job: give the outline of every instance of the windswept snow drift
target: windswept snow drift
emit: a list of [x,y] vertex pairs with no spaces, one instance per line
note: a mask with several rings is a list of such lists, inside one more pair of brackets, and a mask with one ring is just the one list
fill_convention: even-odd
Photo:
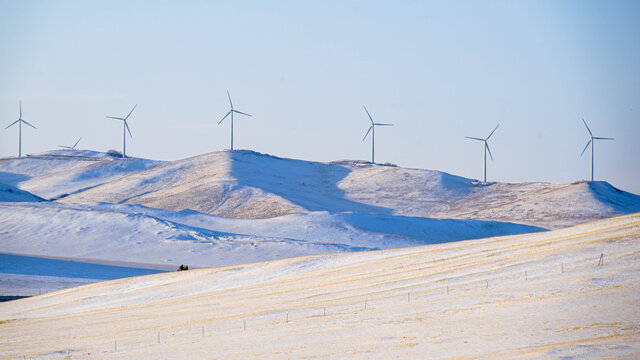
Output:
[[640,213],[554,231],[382,251],[312,256],[236,266],[152,275],[104,282],[0,304],[0,357],[41,357],[69,355],[73,358],[97,357],[106,359],[203,358],[280,358],[284,355],[297,358],[397,358],[639,358],[640,350],[637,305],[640,301]]
[[28,192],[23,190],[21,190],[12,186],[0,183],[0,202],[35,202],[43,201],[45,200]]
[[323,163],[280,158],[248,151],[222,151],[168,163],[73,195],[61,200],[65,203],[93,204],[103,202],[116,204],[135,204],[170,210],[188,209],[219,216],[239,218],[266,218],[317,211],[345,212],[422,217],[489,220],[514,222],[549,228],[557,228],[628,213],[640,211],[640,197],[614,188],[606,183],[581,182],[568,184],[526,183],[515,184],[495,183],[480,186],[476,181],[437,171],[374,165],[350,161]]

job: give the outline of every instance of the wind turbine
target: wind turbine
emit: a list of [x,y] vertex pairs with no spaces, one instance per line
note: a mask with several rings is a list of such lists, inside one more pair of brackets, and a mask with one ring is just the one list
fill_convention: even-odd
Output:
[[82,138],[81,136],[73,146],[58,145],[58,147],[64,148],[65,149],[74,150],[75,148]]
[[17,123],[18,123],[19,131],[19,157],[21,157],[21,131],[22,123],[24,123],[30,126],[35,129],[37,129],[37,128],[26,121],[22,119],[21,101],[19,101],[20,114],[19,119],[18,119],[5,128],[6,129],[7,129]]
[[231,115],[231,146],[230,148],[233,152],[233,121],[234,117],[233,114],[236,113],[248,116],[252,116],[252,115],[245,113],[239,111],[234,109],[230,95],[228,90],[227,89],[227,94],[229,99],[230,105],[230,111],[217,123],[219,124],[223,121],[230,115]]
[[466,138],[474,140],[483,141],[484,143],[484,178],[483,183],[486,183],[486,159],[487,151],[488,151],[492,161],[494,159],[493,158],[489,147],[487,142],[499,126],[500,125],[499,123],[489,135],[488,137],[484,139],[480,138],[472,137],[464,137]]
[[583,118],[582,120],[588,131],[590,135],[590,139],[583,150],[580,156],[582,156],[590,144],[591,146],[591,181],[594,181],[594,140],[614,140],[614,138],[600,137],[594,137],[586,122]]
[[106,118],[109,118],[123,121],[123,150],[122,157],[125,158],[126,156],[125,152],[126,150],[126,132],[128,131],[130,135],[131,138],[132,136],[130,130],[128,126],[127,120],[131,114],[137,106],[137,104],[136,104],[125,118],[106,116]]
[[375,165],[374,157],[375,135],[375,126],[393,126],[393,124],[379,123],[374,123],[374,122],[366,107],[367,106],[363,106],[371,122],[371,124],[368,130],[362,140],[363,142],[371,131],[372,135],[372,148],[371,163]]

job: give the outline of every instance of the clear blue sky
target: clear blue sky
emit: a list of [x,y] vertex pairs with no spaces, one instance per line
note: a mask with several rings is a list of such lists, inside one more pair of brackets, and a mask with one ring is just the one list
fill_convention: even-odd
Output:
[[[229,122],[216,123],[229,110],[225,91],[229,89],[238,109],[255,115],[235,119],[235,147],[287,157],[323,161],[370,158],[370,142],[361,140],[369,125],[362,105],[366,105],[376,121],[396,124],[376,132],[376,160],[405,166],[440,170],[472,178],[482,178],[482,145],[463,136],[486,137],[497,123],[502,124],[489,142],[496,161],[488,163],[488,180],[510,182],[532,181],[567,182],[589,178],[590,154],[578,157],[589,137],[580,119],[584,116],[596,136],[616,137],[616,141],[596,143],[596,178],[637,194],[640,190],[640,1],[316,1],[189,1],[0,1],[0,123],[5,127],[18,117],[18,99],[23,101],[24,118],[39,129],[23,129],[23,152],[34,153],[72,144],[83,135],[79,148],[96,150],[121,149],[122,124],[105,116],[124,116],[135,103],[139,104],[129,123],[134,136],[127,145],[129,155],[170,161],[229,147]],[[17,127],[0,132],[0,157],[17,154]]]

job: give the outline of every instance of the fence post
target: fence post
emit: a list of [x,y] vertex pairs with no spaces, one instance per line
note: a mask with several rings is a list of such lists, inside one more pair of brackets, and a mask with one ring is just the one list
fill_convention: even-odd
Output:
[[603,265],[603,254],[602,252],[599,260],[598,265],[598,266]]

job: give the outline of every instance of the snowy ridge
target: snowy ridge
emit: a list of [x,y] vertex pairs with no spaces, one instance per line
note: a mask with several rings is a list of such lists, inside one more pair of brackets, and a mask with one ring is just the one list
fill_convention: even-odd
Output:
[[214,215],[238,218],[266,218],[317,211],[346,212],[422,217],[488,220],[514,222],[549,228],[557,228],[628,213],[640,211],[640,196],[621,191],[605,183],[580,182],[567,184],[529,183],[493,183],[480,186],[476,181],[437,171],[365,164],[361,162],[345,161],[325,163],[280,158],[248,151],[221,151],[173,162],[119,179],[63,199],[65,203],[89,204],[102,203],[135,204],[170,210],[189,209]]
[[380,251],[311,256],[218,268],[158,274],[104,282],[0,304],[0,354],[5,357],[45,356],[69,352],[75,358],[206,358],[213,352],[221,358],[280,358],[284,353],[294,357],[351,358],[370,358],[372,353],[382,358],[468,357],[479,358],[611,357],[636,358],[640,353],[637,320],[637,305],[640,300],[640,213],[547,232]]

